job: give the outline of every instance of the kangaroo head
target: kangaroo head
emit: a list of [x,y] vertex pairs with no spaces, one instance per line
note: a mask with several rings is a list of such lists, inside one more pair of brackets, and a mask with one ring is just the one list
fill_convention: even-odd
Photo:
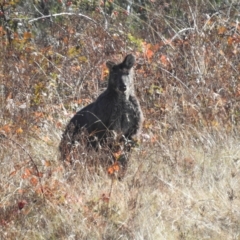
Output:
[[133,90],[133,69],[132,69],[135,62],[135,59],[133,55],[129,54],[125,58],[122,63],[118,64],[113,63],[115,62],[108,61],[106,64],[109,69],[109,77],[108,88],[117,92],[118,93],[129,96],[130,94]]

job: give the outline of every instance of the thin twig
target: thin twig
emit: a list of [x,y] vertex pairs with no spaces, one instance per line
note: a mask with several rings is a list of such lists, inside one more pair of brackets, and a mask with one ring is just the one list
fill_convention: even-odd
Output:
[[109,200],[107,206],[107,216],[109,216],[109,215],[110,211],[109,213],[110,207],[110,202],[113,189],[114,179],[115,178],[111,178],[111,183],[109,195]]
[[165,69],[161,67],[159,67],[159,68],[169,74],[178,81],[190,92],[192,92],[186,84],[182,82],[179,78],[173,75],[172,73]]
[[42,19],[44,19],[54,17],[66,15],[73,16],[79,16],[87,19],[98,25],[98,23],[96,21],[89,17],[80,13],[70,13],[64,12],[62,13],[53,14],[49,15],[43,16],[29,20],[28,23],[30,23],[41,20]]
[[179,34],[184,32],[187,31],[192,30],[196,30],[193,28],[185,28],[179,31],[171,38],[171,42],[177,37],[179,37],[181,39],[179,35]]
[[37,176],[39,180],[40,188],[43,195],[44,195],[43,187],[41,181],[40,173],[37,166],[29,152],[21,145],[14,140],[8,137],[4,134],[1,134],[0,136],[5,138],[13,143],[19,147],[29,158],[34,167],[37,174]]

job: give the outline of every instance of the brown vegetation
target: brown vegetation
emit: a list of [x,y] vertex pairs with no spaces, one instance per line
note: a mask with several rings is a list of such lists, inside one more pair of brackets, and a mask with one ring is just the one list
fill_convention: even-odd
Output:
[[[239,128],[240,114],[240,46],[239,1],[206,0],[198,1],[142,1],[136,1],[129,7],[126,1],[20,1],[0,1],[0,157],[1,161],[0,184],[0,235],[2,239],[205,239],[238,239],[240,233],[239,196],[240,168]],[[134,149],[125,179],[120,182],[109,177],[105,169],[99,168],[97,173],[78,161],[71,168],[64,168],[59,160],[58,146],[65,126],[76,111],[94,101],[106,87],[108,72],[105,63],[106,59],[118,62],[128,53],[133,53],[136,57],[135,73],[136,77],[135,87],[145,118],[140,145]],[[98,160],[99,156],[95,153],[91,158]]]

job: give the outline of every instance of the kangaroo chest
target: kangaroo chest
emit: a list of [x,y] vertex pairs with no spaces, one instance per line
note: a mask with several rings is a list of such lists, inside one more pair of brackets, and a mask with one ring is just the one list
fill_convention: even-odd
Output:
[[115,129],[124,133],[128,132],[130,128],[136,124],[136,110],[133,105],[130,101],[125,101],[127,102],[120,102],[116,104],[115,105],[112,114],[110,124],[111,125],[110,128]]

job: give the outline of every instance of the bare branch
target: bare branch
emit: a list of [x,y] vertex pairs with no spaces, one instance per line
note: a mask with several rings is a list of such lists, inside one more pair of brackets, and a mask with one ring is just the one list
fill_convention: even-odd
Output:
[[0,136],[1,137],[2,137],[10,141],[21,149],[29,158],[36,172],[36,176],[37,176],[39,181],[40,187],[42,194],[44,194],[44,192],[41,180],[40,173],[38,169],[38,167],[36,163],[34,162],[33,158],[29,152],[20,144],[11,138],[7,137],[5,134],[1,133]]
[[75,16],[73,15],[85,18],[91,21],[96,24],[99,24],[96,21],[89,17],[80,13],[70,13],[65,12],[61,13],[54,14],[43,16],[29,20],[28,23],[33,23],[31,22],[40,21],[38,20],[54,17],[66,15],[73,16]]
[[181,39],[180,34],[186,31],[192,31],[196,29],[193,28],[187,28],[183,29],[179,31],[171,38],[171,43],[176,37],[177,39],[177,37]]

